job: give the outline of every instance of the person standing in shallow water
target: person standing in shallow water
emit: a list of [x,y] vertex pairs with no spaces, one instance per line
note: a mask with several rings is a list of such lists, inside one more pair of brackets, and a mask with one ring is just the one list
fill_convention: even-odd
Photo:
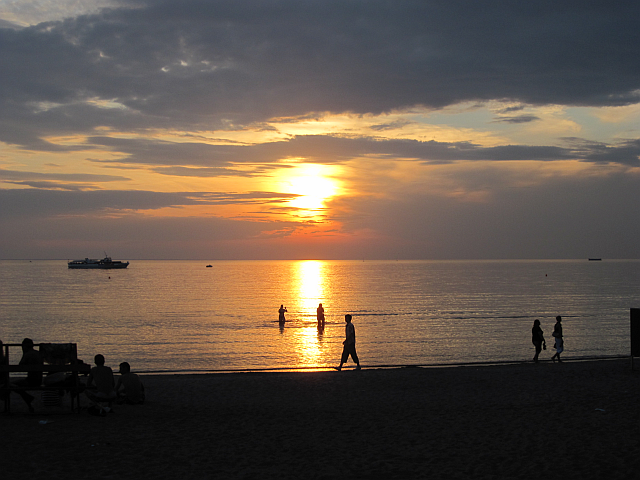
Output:
[[563,342],[563,333],[561,321],[561,316],[556,316],[556,323],[552,335],[555,339],[555,343],[554,348],[556,349],[556,353],[551,358],[554,363],[557,357],[558,363],[561,363],[560,354],[564,351]]
[[317,309],[317,325],[318,329],[323,329],[325,325],[325,322],[324,309],[321,302]]
[[284,324],[286,322],[285,315],[286,311],[287,313],[287,309],[281,305],[279,311],[279,322],[280,324]]
[[345,327],[345,332],[346,338],[342,345],[344,345],[340,364],[337,368],[338,372],[342,369],[343,364],[347,361],[350,355],[352,359],[356,364],[356,371],[361,369],[355,346],[355,328],[352,322],[352,315],[348,314],[345,317],[346,326]]
[[546,342],[543,335],[543,332],[540,326],[540,320],[536,319],[533,326],[532,331],[532,342],[535,347],[535,354],[533,360],[536,364],[538,361],[538,357],[543,348],[546,350]]

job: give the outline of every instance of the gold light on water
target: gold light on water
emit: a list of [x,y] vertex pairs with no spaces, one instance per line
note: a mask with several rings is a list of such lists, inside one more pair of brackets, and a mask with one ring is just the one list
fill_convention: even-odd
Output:
[[305,315],[315,316],[316,311],[318,304],[322,302],[324,287],[324,277],[323,273],[324,267],[323,262],[319,261],[303,261],[299,263],[298,271],[299,297],[301,304],[301,308]]
[[300,261],[298,265],[296,280],[299,288],[298,298],[301,319],[304,323],[303,327],[295,330],[297,349],[303,363],[311,366],[326,363],[326,347],[322,342],[322,335],[317,331],[316,314],[318,305],[323,302],[325,287],[325,266],[323,261]]

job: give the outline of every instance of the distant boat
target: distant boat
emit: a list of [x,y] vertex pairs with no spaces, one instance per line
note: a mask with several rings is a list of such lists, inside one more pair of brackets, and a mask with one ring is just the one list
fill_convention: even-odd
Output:
[[210,264],[205,266],[207,267],[205,268],[212,268],[212,265]]
[[588,261],[600,261],[603,259],[599,258],[589,258]]
[[92,259],[86,258],[82,260],[75,260],[68,262],[68,269],[122,269],[127,268],[130,262],[114,261],[108,256],[106,256],[102,259]]

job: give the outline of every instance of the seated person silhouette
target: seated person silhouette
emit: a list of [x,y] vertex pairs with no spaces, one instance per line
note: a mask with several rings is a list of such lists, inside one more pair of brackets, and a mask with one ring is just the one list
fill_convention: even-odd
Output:
[[[104,406],[103,403],[110,403],[115,400],[117,396],[114,387],[115,383],[113,373],[111,368],[104,365],[105,359],[103,355],[97,354],[94,359],[96,366],[91,369],[87,383],[87,389],[85,393],[92,405],[99,408],[101,414],[105,414],[111,411],[110,406]],[[89,389],[94,381],[96,389]]]
[[[22,342],[22,347],[23,355],[18,365],[43,365],[43,362],[39,352],[35,350],[33,341],[29,338],[25,338]],[[22,378],[14,380],[12,383],[17,386],[30,387],[38,387],[42,384],[43,374],[40,370],[40,372],[28,372],[26,378]],[[31,413],[35,412],[32,404],[34,397],[25,391],[16,391],[23,399],[27,405]]]
[[[4,389],[9,383],[9,372],[0,375],[0,397],[3,401],[9,393]],[[0,342],[0,365],[5,365],[7,363],[4,351],[4,345],[1,339]]]
[[[118,381],[115,389],[118,396],[118,403],[125,403],[131,405],[135,405],[144,404],[145,396],[144,386],[137,374],[131,373],[130,368],[130,364],[127,362],[122,362],[119,366],[119,372],[121,375]],[[121,386],[123,389],[122,393],[120,390]]]

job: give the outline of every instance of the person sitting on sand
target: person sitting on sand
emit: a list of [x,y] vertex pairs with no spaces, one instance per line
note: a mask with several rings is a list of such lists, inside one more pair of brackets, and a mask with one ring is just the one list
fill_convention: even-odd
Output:
[[[105,357],[99,353],[94,359],[96,366],[92,368],[88,377],[86,395],[93,405],[99,407],[101,411],[106,413],[110,411],[110,407],[103,407],[101,403],[106,402],[110,402],[116,399],[116,393],[114,389],[115,383],[112,368],[105,366]],[[94,381],[97,388],[94,390],[88,390]]]
[[543,332],[540,326],[540,320],[536,319],[533,326],[532,331],[532,342],[535,347],[535,354],[533,360],[536,364],[538,361],[538,357],[543,348],[546,350],[546,342],[543,335]]
[[282,324],[286,322],[285,316],[285,312],[287,312],[287,311],[286,307],[283,307],[282,303],[279,310],[279,323]]
[[562,363],[560,356],[564,349],[563,346],[563,333],[561,321],[561,316],[556,316],[556,323],[552,335],[555,339],[555,343],[554,348],[556,349],[556,353],[552,357],[552,361],[555,362],[556,357],[559,363]]
[[[43,361],[39,352],[34,349],[34,342],[29,338],[24,338],[22,342],[22,347],[23,355],[18,365],[43,365]],[[39,387],[42,383],[43,375],[43,371],[33,371],[28,373],[26,378],[18,379],[11,383],[17,386],[26,387]],[[35,397],[31,395],[27,392],[18,390],[17,392],[23,399],[27,405],[32,414],[34,410],[32,403]]]
[[345,332],[346,338],[342,345],[344,345],[340,364],[337,368],[339,372],[342,368],[343,364],[347,361],[350,355],[352,359],[356,364],[356,371],[361,369],[356,351],[355,344],[355,328],[352,322],[352,315],[348,314],[345,317],[346,326],[345,327]]
[[[137,374],[131,373],[130,368],[130,364],[127,362],[122,362],[119,366],[119,372],[121,375],[118,381],[115,389],[118,396],[118,403],[125,403],[131,405],[144,404],[145,396],[144,386]],[[120,392],[120,387],[124,388],[122,392]]]

